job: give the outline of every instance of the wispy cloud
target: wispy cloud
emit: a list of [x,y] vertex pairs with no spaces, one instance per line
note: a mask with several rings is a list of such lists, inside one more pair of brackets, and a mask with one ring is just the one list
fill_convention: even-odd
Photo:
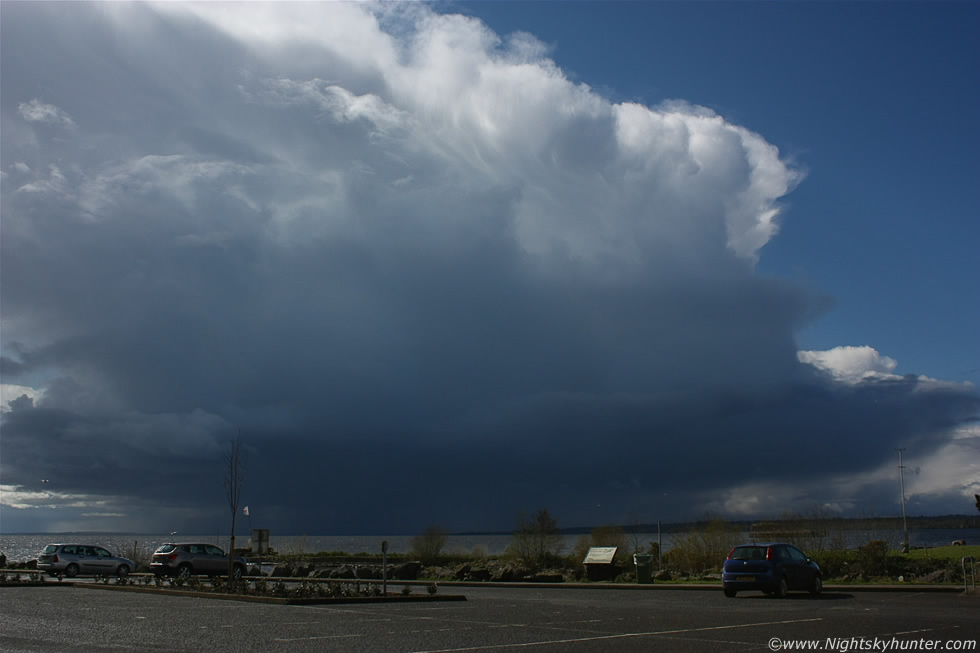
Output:
[[56,124],[73,128],[75,124],[69,114],[58,107],[35,98],[27,102],[23,102],[18,105],[18,110],[21,116],[29,122],[36,122]]

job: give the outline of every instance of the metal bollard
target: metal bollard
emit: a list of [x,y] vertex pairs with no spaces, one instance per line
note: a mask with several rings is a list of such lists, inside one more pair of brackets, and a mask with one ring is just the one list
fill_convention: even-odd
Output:
[[386,584],[387,586],[387,559],[388,541],[381,541],[382,559],[382,567],[383,595],[387,594]]
[[966,556],[961,559],[964,581],[964,592],[969,592],[969,587],[966,572],[966,564],[969,560],[971,568],[971,574],[973,589],[976,590],[975,561],[973,556]]

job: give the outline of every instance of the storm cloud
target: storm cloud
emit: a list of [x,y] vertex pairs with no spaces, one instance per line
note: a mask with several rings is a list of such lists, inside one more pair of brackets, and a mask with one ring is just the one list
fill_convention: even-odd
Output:
[[758,274],[756,264],[788,213],[781,204],[806,175],[762,137],[707,109],[678,101],[653,107],[613,101],[567,76],[533,35],[497,35],[476,19],[438,13],[425,5],[332,3],[158,4],[4,3],[2,127],[3,504],[5,528],[212,531],[225,515],[220,459],[228,439],[239,433],[251,452],[244,501],[276,532],[411,532],[433,522],[454,530],[509,528],[520,511],[547,506],[565,525],[623,521],[628,513],[654,519],[698,518],[706,509],[729,515],[767,515],[817,504],[851,510],[865,502],[894,503],[893,450],[902,445],[938,462],[916,505],[922,511],[957,512],[947,501],[977,491],[977,470],[950,451],[976,451],[978,396],[973,386],[893,373],[896,362],[868,346],[799,353],[795,334],[832,304],[814,290]]

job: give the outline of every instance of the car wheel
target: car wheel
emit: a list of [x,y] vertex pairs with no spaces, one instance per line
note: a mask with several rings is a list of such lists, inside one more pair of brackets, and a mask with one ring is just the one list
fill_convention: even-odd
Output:
[[233,571],[233,578],[236,580],[240,580],[244,575],[244,568],[239,565],[235,565]]
[[729,588],[724,588],[723,591],[725,596],[729,598],[734,598],[737,594],[737,590]]
[[116,572],[118,577],[125,577],[129,575],[130,570],[129,565],[123,564],[118,567]]
[[182,579],[186,580],[191,576],[192,572],[192,568],[190,564],[184,563],[179,566],[177,570],[177,576]]
[[780,578],[779,582],[774,592],[775,596],[778,598],[785,598],[788,594],[788,583],[785,576]]
[[822,591],[822,580],[820,575],[815,575],[813,580],[809,589],[810,593],[814,595],[819,595]]
[[79,572],[79,568],[77,564],[72,563],[66,567],[64,572],[66,577],[73,578],[77,576]]

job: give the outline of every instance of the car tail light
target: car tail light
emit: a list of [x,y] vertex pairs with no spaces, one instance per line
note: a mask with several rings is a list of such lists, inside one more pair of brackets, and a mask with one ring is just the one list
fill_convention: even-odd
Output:
[[772,560],[774,559],[774,555],[773,548],[771,547],[767,547],[766,559],[768,560]]
[[168,561],[174,561],[177,559],[177,555],[175,554],[170,554],[167,558]]
[[732,556],[735,550],[735,548],[732,548],[729,553],[726,559],[731,559]]
[[52,562],[55,563],[59,562],[59,559],[56,553],[52,558]]

